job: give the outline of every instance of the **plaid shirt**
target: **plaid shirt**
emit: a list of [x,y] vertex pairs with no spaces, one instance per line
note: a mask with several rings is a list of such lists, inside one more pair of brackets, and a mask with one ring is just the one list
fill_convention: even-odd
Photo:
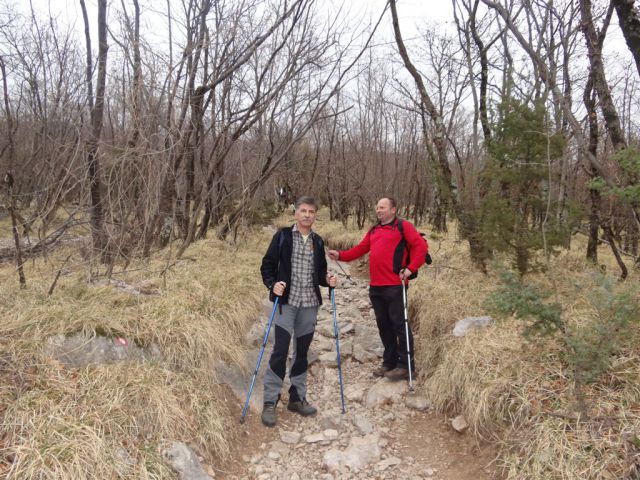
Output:
[[291,306],[298,307],[311,307],[320,305],[314,289],[313,278],[314,261],[313,242],[310,233],[305,242],[301,234],[298,230],[295,224],[292,230],[293,238],[293,247],[291,261],[291,284],[288,302]]

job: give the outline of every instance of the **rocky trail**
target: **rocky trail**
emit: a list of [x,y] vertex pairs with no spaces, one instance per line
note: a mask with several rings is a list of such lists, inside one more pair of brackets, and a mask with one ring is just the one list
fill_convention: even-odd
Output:
[[[396,382],[373,377],[371,373],[380,362],[382,347],[368,299],[366,280],[355,278],[351,284],[342,275],[336,294],[346,411],[342,415],[331,307],[331,301],[324,301],[318,316],[318,323],[309,358],[308,401],[319,409],[317,417],[305,418],[286,410],[287,381],[283,389],[283,400],[277,406],[278,422],[274,428],[265,428],[260,421],[262,401],[262,375],[272,344],[267,345],[245,424],[238,426],[240,433],[234,446],[231,459],[207,469],[217,479],[275,479],[279,480],[332,479],[488,480],[500,478],[491,462],[495,455],[493,447],[480,445],[457,424],[462,433],[455,430],[450,419],[432,412],[429,400],[418,392],[409,392],[407,381]],[[238,405],[238,418],[255,365],[272,305],[265,302],[264,313],[249,334],[248,342],[254,347],[248,355],[246,371],[242,372],[223,366],[218,367],[218,376],[230,386],[228,402]],[[330,270],[339,271],[337,267],[330,262]]]

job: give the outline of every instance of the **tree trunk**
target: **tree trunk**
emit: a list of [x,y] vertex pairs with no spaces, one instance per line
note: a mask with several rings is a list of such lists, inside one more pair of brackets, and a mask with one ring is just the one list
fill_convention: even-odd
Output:
[[[587,117],[589,129],[589,139],[588,150],[593,156],[597,156],[597,151],[599,139],[599,129],[596,108],[596,99],[593,90],[593,75],[590,73],[583,94],[583,102],[587,111]],[[586,258],[595,264],[598,262],[598,254],[597,250],[599,239],[599,223],[601,203],[601,197],[598,189],[589,189],[591,203],[589,221],[589,236],[587,248]],[[598,174],[594,169],[590,169],[591,178],[595,178]]]
[[593,80],[593,85],[598,95],[600,101],[600,105],[610,138],[616,151],[626,147],[626,143],[621,125],[619,116],[611,95],[610,89],[607,82],[602,56],[602,46],[607,28],[611,19],[612,11],[612,5],[609,9],[602,28],[599,35],[596,29],[593,20],[591,10],[591,0],[580,0],[580,7],[583,33],[587,44],[590,69]]
[[624,262],[616,245],[616,243],[610,223],[606,222],[602,227],[604,234],[605,239],[609,244],[613,253],[617,263],[621,270],[621,274],[620,279],[623,280],[627,278],[628,274],[628,270]]
[[622,31],[628,47],[632,54],[635,61],[639,76],[640,74],[640,10],[634,5],[638,2],[634,0],[611,0],[615,7],[619,21],[619,24]]
[[104,217],[101,193],[100,167],[98,156],[98,148],[102,131],[106,80],[107,54],[108,49],[107,38],[106,10],[107,4],[106,0],[98,0],[98,70],[96,91],[94,104],[92,77],[93,70],[89,24],[86,8],[84,0],[80,0],[84,20],[87,55],[86,77],[88,101],[90,107],[91,129],[86,145],[86,158],[85,163],[87,170],[87,177],[89,182],[91,203],[90,212],[90,222],[94,252],[100,252],[102,262],[108,262],[108,253],[106,249],[106,234],[104,226]]
[[479,113],[485,142],[486,145],[491,141],[491,131],[488,118],[487,107],[488,66],[487,50],[477,31],[476,22],[476,16],[479,0],[475,0],[472,12],[469,19],[472,37],[477,48],[480,59],[481,70],[480,75]]

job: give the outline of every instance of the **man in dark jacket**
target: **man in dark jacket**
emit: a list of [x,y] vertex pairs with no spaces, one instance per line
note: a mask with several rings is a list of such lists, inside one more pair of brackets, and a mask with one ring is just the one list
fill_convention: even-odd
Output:
[[275,296],[279,297],[279,310],[275,319],[275,342],[264,378],[264,405],[261,418],[264,425],[273,427],[276,423],[276,408],[285,374],[288,351],[291,338],[295,341],[294,355],[290,370],[290,382],[288,410],[307,416],[315,415],[318,410],[306,401],[306,390],[307,354],[314,334],[318,308],[322,301],[319,286],[336,287],[336,278],[328,274],[323,239],[310,229],[316,219],[317,205],[314,198],[303,195],[295,203],[295,225],[281,229],[274,236],[262,261],[261,272],[264,283],[270,291],[270,300],[275,302]]
[[[376,206],[376,214],[378,221],[367,233],[360,243],[351,249],[344,251],[329,250],[329,257],[334,260],[351,261],[370,252],[369,259],[370,286],[369,293],[384,350],[382,365],[373,372],[375,376],[384,376],[392,380],[401,380],[409,377],[409,369],[415,366],[409,364],[405,331],[402,283],[408,284],[408,279],[424,263],[428,248],[427,244],[411,223],[396,217],[397,208],[395,199],[390,197],[380,198]],[[409,328],[409,353],[413,353],[413,336]],[[401,244],[404,236],[405,243]],[[402,225],[398,226],[400,220]],[[410,260],[407,265],[408,256]]]

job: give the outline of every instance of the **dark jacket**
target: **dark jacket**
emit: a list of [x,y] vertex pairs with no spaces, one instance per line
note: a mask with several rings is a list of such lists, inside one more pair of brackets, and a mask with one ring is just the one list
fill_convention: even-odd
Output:
[[[262,260],[261,271],[263,282],[270,291],[270,300],[275,302],[275,296],[273,292],[273,288],[274,284],[280,281],[284,281],[287,286],[284,293],[279,300],[281,304],[288,304],[288,299],[289,289],[291,285],[291,261],[293,245],[293,238],[292,227],[285,227],[280,230],[274,235],[267,251]],[[320,304],[322,304],[322,300],[319,286],[328,287],[326,279],[327,273],[327,266],[325,254],[324,243],[321,237],[314,232],[311,232],[311,238],[313,242],[314,260],[313,282],[315,291]]]

